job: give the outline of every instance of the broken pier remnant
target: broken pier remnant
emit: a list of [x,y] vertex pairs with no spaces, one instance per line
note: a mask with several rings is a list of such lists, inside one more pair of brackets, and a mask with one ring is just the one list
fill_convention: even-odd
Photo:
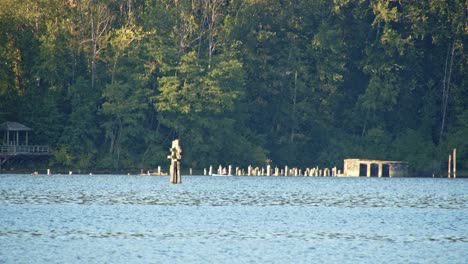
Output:
[[344,173],[339,176],[350,177],[404,177],[408,176],[408,163],[403,161],[388,161],[380,160],[358,159],[344,159]]

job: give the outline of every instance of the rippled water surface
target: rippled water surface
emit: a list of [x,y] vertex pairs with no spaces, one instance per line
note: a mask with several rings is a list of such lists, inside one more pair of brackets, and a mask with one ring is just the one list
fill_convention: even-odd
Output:
[[388,178],[248,177],[224,177],[184,176],[182,185],[170,185],[167,177],[104,175],[70,175],[64,176],[0,175],[0,263],[397,263],[468,263],[468,179]]

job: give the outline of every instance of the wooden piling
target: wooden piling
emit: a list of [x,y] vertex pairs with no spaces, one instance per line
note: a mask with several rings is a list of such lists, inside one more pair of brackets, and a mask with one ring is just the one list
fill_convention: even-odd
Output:
[[450,154],[448,157],[448,178],[451,178],[451,167],[452,163],[451,160],[452,156]]
[[171,160],[170,173],[170,183],[176,184],[180,184],[181,182],[181,172],[180,167],[181,155],[182,151],[178,139],[177,139],[173,141],[172,142],[172,146],[170,149],[171,154],[167,158]]
[[212,165],[210,165],[209,170],[209,174],[207,175],[212,176],[212,173],[213,169]]
[[453,149],[453,155],[452,153],[453,157],[453,178],[456,178],[456,148]]
[[47,169],[47,175],[51,175],[51,173],[50,169]]

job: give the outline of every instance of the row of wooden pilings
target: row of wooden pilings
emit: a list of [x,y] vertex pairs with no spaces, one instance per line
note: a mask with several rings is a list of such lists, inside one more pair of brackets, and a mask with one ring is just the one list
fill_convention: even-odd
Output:
[[451,155],[448,156],[448,178],[456,178],[456,158],[457,160],[456,153],[456,148],[454,148]]
[[286,166],[280,169],[279,167],[272,168],[272,166],[267,164],[266,168],[264,167],[257,167],[249,166],[246,170],[239,167],[234,168],[230,164],[227,168],[220,165],[215,173],[213,173],[213,166],[204,169],[204,176],[221,175],[244,176],[336,176],[341,174],[341,171],[334,167],[332,169],[326,168],[322,169],[318,167],[311,168],[307,168],[304,170],[297,168],[290,168]]

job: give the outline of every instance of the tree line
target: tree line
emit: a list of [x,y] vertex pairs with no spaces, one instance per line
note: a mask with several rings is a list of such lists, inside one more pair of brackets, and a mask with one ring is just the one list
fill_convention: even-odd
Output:
[[38,144],[49,144],[52,148],[51,165],[81,169],[148,169],[166,162],[171,139],[180,138],[183,150],[183,166],[201,169],[211,164],[262,165],[269,159],[276,165],[304,166],[341,164],[344,158],[407,160],[413,170],[422,173],[443,170],[448,150],[454,147],[458,149],[459,169],[468,169],[468,116],[467,3],[461,0],[434,0],[418,1],[396,0],[56,0],[3,0],[0,6],[0,121],[18,121],[34,129],[34,141]]

